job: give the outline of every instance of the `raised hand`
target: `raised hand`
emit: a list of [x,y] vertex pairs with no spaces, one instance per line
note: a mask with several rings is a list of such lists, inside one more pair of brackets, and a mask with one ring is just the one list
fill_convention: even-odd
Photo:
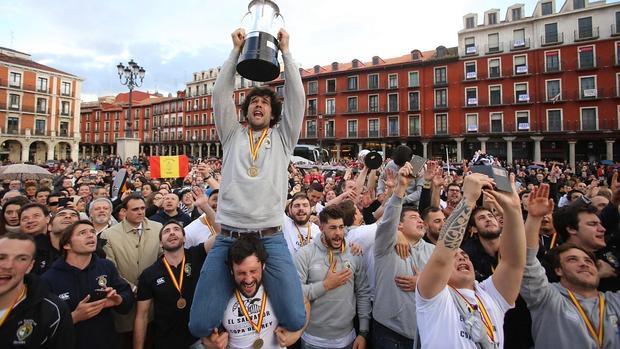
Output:
[[528,208],[528,216],[537,217],[543,217],[553,211],[553,200],[548,198],[549,194],[549,184],[542,184],[539,186],[533,188],[528,198],[527,206]]
[[246,34],[244,29],[242,28],[237,28],[231,35],[233,43],[235,49],[239,49],[240,51],[243,46]]

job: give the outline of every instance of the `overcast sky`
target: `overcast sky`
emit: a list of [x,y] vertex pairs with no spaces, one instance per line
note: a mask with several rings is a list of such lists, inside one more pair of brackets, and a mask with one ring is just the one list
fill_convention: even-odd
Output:
[[[193,72],[220,66],[232,47],[230,33],[239,26],[249,1],[245,0],[121,1],[117,0],[0,0],[0,46],[32,54],[34,60],[84,78],[82,99],[88,101],[100,96],[126,92],[126,88],[120,85],[116,71],[116,64],[127,61],[132,58],[148,71],[141,89],[166,93],[184,89]],[[442,45],[448,47],[457,45],[457,33],[462,27],[462,16],[468,13],[478,13],[481,20],[483,12],[491,8],[499,8],[503,20],[507,7],[519,1],[493,0],[433,0],[429,1],[401,0],[276,0],[286,21],[286,27],[291,36],[291,50],[297,62],[307,68],[317,64],[326,65],[334,61],[348,62],[355,58],[366,62],[376,55],[386,58],[403,55],[414,49],[427,50]],[[525,0],[525,15],[530,16],[537,1],[532,0]],[[557,1],[556,6],[560,7],[564,1]]]

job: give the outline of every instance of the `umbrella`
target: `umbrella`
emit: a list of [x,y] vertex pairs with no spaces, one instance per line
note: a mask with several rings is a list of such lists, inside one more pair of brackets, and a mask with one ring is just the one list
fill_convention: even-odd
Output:
[[536,170],[543,169],[543,167],[538,165],[531,165],[527,167],[528,170],[532,170],[532,169]]
[[615,164],[614,161],[610,160],[602,160],[600,163],[604,165],[613,165]]
[[11,164],[13,165],[4,166],[0,171],[0,180],[27,180],[31,179],[38,180],[45,178],[52,178],[55,176],[45,169],[41,167],[36,165],[24,164]]

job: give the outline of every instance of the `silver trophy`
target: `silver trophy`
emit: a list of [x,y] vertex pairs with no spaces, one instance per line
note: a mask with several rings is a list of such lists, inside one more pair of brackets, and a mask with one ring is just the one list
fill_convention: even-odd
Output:
[[280,73],[280,66],[278,60],[278,56],[279,44],[277,38],[278,31],[284,26],[284,20],[279,11],[279,7],[274,1],[268,0],[252,0],[248,6],[248,11],[242,21],[242,25],[246,31],[245,41],[236,68],[237,72],[246,79],[263,82],[271,81],[277,78]]

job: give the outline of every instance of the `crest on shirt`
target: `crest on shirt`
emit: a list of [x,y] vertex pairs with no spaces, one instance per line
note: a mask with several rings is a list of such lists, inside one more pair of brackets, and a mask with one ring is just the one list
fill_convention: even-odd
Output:
[[107,275],[101,275],[96,278],[97,282],[98,285],[103,289],[105,289],[107,286]]
[[191,267],[191,263],[186,263],[185,266],[185,270],[184,270],[187,277],[191,276],[192,269]]
[[349,270],[352,269],[352,265],[350,261],[348,260],[344,260],[343,263],[344,268],[349,269]]
[[604,254],[606,260],[615,268],[616,268],[620,267],[620,264],[618,260],[611,251]]
[[165,283],[164,277],[161,277],[156,280],[156,285],[160,285]]
[[21,325],[18,328],[16,332],[16,336],[18,340],[18,343],[13,343],[16,344],[23,343],[26,338],[27,338],[33,333],[34,327],[36,324],[33,320],[29,319],[25,319]]
[[69,292],[64,292],[66,293],[62,293],[57,296],[61,299],[61,300],[66,301],[70,299],[70,297]]
[[[250,315],[252,314],[256,314],[260,313],[261,303],[261,298],[254,298],[250,299],[244,299],[244,304],[246,309]],[[235,302],[235,303],[232,308],[232,312],[237,312],[237,316],[240,317],[244,317],[243,311],[241,309],[238,302]]]
[[272,148],[271,147],[271,145],[272,143],[269,137],[268,137],[264,139],[264,145],[266,149]]
[[46,262],[47,261],[44,260],[40,261],[40,269],[43,270],[44,270],[46,266]]

